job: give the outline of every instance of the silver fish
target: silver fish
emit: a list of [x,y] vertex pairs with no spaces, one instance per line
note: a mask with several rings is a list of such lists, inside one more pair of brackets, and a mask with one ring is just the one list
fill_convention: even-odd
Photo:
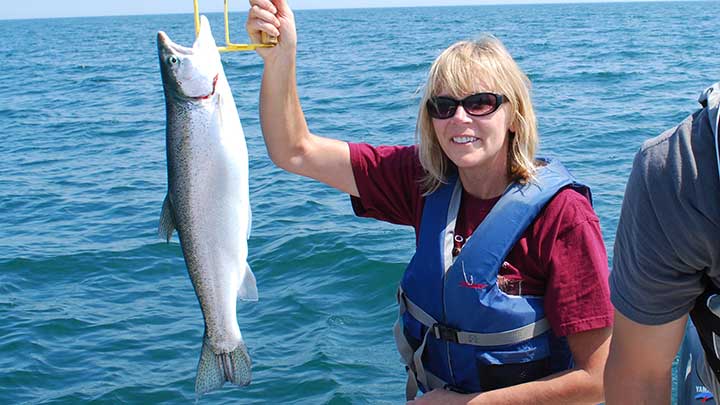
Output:
[[166,138],[168,192],[163,204],[159,228],[160,236],[169,241],[175,229],[178,233],[186,265],[204,317],[205,330],[194,390],[200,395],[218,388],[228,381],[238,385],[248,385],[251,379],[251,361],[237,322],[236,303],[238,297],[244,300],[257,300],[258,296],[255,277],[247,263],[247,240],[250,234],[251,216],[249,200],[247,147],[238,114],[207,19],[202,15],[200,32],[192,48],[182,47],[172,42],[164,32],[158,32],[157,42],[167,113]]

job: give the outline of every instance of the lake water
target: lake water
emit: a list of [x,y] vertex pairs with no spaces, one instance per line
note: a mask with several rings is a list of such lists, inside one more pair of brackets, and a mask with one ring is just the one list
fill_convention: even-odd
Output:
[[[155,43],[156,32],[163,29],[178,43],[191,44],[194,32],[191,14],[181,15],[0,21],[0,91],[4,96],[0,106],[0,403],[184,403],[195,400],[194,382],[203,331],[202,317],[176,239],[167,245],[155,233],[166,188],[164,103]],[[716,2],[678,2],[297,11],[299,92],[312,132],[336,138],[378,144],[412,144],[420,89],[433,58],[451,43],[487,32],[501,38],[531,79],[542,141],[540,155],[559,157],[576,176],[594,189],[594,201],[610,256],[626,179],[640,142],[674,125],[697,108],[698,92],[719,79]],[[267,158],[258,121],[258,94],[263,62],[255,53],[235,53],[222,56],[249,145],[253,218],[249,261],[258,279],[261,301],[238,304],[238,320],[253,358],[253,383],[244,389],[229,387],[201,398],[203,403],[403,404],[405,375],[390,332],[396,313],[394,291],[415,246],[412,229],[354,217],[347,196],[276,168]],[[243,13],[230,16],[236,42],[246,42]],[[216,39],[222,38],[222,14],[210,15]]]

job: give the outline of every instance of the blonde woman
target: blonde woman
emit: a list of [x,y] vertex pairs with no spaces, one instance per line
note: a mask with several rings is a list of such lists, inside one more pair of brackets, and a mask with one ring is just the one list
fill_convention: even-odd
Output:
[[534,155],[538,139],[528,80],[498,39],[488,36],[475,41],[457,42],[442,53],[432,65],[419,111],[416,146],[373,146],[329,139],[310,133],[296,91],[296,33],[293,13],[284,0],[252,0],[246,27],[251,39],[259,42],[262,31],[280,38],[277,47],[257,50],[265,62],[260,99],[261,126],[269,154],[274,163],[287,171],[313,178],[351,195],[355,214],[415,227],[417,250],[403,277],[398,291],[399,315],[394,337],[409,375],[406,395],[411,404],[597,403],[603,400],[602,373],[607,356],[613,312],[609,302],[607,257],[597,218],[591,206],[589,189],[578,182],[555,160],[537,160]]

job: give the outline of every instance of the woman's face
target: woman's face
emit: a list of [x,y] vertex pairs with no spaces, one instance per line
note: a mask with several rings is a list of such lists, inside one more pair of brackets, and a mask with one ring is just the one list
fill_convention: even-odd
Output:
[[[470,116],[460,104],[452,117],[445,119],[432,118],[433,126],[440,146],[450,160],[462,171],[477,169],[495,169],[491,172],[507,169],[508,131],[512,129],[509,123],[509,116],[510,106],[506,101],[493,113],[483,116]],[[489,91],[487,86],[481,84],[473,93],[459,95],[458,100],[472,94]],[[440,93],[436,95],[457,98],[446,93]]]

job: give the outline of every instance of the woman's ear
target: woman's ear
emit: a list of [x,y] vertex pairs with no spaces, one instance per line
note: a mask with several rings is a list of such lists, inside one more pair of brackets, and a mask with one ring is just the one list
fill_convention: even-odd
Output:
[[521,117],[519,111],[515,110],[513,114],[509,119],[508,127],[508,131],[514,135],[517,131],[517,124],[519,120],[520,122]]
[[508,132],[513,135],[516,133],[516,120],[514,119],[512,119],[508,125]]

